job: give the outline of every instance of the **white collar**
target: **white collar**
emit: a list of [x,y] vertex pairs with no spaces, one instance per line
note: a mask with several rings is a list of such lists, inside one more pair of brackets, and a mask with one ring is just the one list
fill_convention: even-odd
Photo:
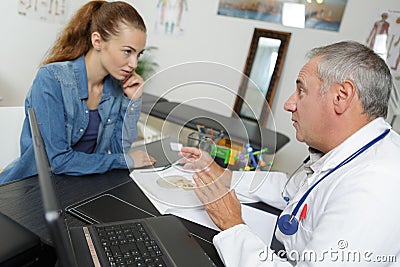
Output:
[[360,129],[336,147],[324,155],[316,153],[315,152],[310,154],[311,159],[313,159],[313,153],[315,162],[311,161],[311,168],[315,171],[319,169],[322,171],[326,171],[333,168],[356,151],[381,134],[387,129],[392,127],[381,117],[375,119]]

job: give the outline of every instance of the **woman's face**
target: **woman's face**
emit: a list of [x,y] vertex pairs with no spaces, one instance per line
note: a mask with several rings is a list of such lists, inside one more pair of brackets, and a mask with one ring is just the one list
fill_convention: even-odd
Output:
[[118,80],[125,80],[136,69],[140,55],[143,53],[146,42],[146,33],[131,26],[121,25],[119,28],[119,34],[116,36],[112,36],[107,42],[103,42],[101,53],[101,62],[106,71]]

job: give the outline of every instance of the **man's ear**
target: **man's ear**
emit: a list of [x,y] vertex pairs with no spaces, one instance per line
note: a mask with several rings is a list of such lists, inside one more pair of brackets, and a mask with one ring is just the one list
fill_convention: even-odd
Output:
[[356,94],[356,90],[355,86],[353,82],[348,80],[345,80],[345,81],[337,85],[335,89],[333,103],[334,101],[334,107],[335,111],[337,114],[341,114],[345,112],[350,106]]
[[97,32],[93,32],[91,35],[91,40],[93,48],[97,51],[100,51],[101,50],[101,46],[102,42],[101,35]]

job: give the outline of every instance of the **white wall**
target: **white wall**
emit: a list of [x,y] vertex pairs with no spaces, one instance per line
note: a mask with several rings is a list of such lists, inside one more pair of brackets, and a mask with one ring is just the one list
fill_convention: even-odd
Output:
[[[290,119],[290,114],[283,110],[283,104],[295,88],[295,81],[298,71],[305,62],[305,53],[313,47],[327,44],[332,42],[349,39],[364,42],[373,21],[372,15],[376,15],[377,10],[388,9],[400,10],[400,0],[348,0],[341,26],[340,32],[335,32],[307,29],[298,29],[275,24],[216,15],[218,6],[219,0],[188,0],[189,10],[185,19],[185,33],[181,36],[175,37],[153,33],[154,25],[157,16],[156,7],[158,0],[131,0],[133,4],[143,16],[148,27],[148,44],[157,46],[156,59],[160,66],[160,70],[182,63],[194,61],[208,61],[222,64],[239,71],[243,70],[254,27],[288,32],[292,33],[291,39],[284,66],[272,108],[275,119],[276,130],[290,137],[290,143],[277,153],[276,164],[277,169],[290,172],[295,169],[297,165],[306,156],[306,146],[296,141]],[[16,9],[17,0],[2,0],[0,4],[0,34],[2,38],[0,45],[0,94],[4,99],[0,105],[23,105],[24,98],[43,55],[54,40],[61,25],[33,21],[18,15]],[[184,101],[205,92],[197,92],[195,88],[186,92],[171,96],[176,101]],[[234,97],[221,91],[213,92],[213,97],[233,107]],[[211,109],[221,114],[230,115],[226,109],[219,109],[219,105],[212,105],[206,108]],[[71,0],[70,11],[74,11],[83,1]],[[150,93],[162,94],[159,86],[148,89]],[[274,128],[273,121],[269,120],[268,128]],[[214,71],[210,71],[210,76],[219,74]]]
[[[46,23],[41,21],[31,19],[17,14],[17,0],[0,1],[0,34],[1,38],[0,47],[0,96],[4,99],[0,102],[0,106],[18,106],[23,105],[26,93],[30,86],[39,65],[44,55],[56,38],[58,32],[63,25]],[[77,0],[71,0],[71,9],[75,8],[82,2]]]

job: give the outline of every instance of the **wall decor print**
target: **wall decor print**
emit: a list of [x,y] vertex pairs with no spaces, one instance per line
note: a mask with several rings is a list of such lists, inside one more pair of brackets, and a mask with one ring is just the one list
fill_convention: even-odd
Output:
[[183,34],[185,29],[185,21],[189,8],[188,4],[188,0],[158,0],[156,8],[157,10],[157,18],[155,26],[155,31],[158,33],[163,33],[166,35],[178,36]]
[[331,31],[339,31],[340,26],[347,0],[299,0],[295,1],[277,0],[267,0],[263,1],[255,0],[220,0],[218,10],[218,15],[228,16],[248,19],[259,20],[267,22],[281,24],[287,26],[301,28],[308,28]]
[[392,125],[393,126],[397,125],[397,131],[400,131],[400,56],[400,9],[381,9],[375,11],[371,16],[371,21],[369,25],[367,25],[367,35],[364,43],[372,49],[385,60],[392,74],[395,87],[391,94],[389,103],[393,110],[394,114],[393,118],[388,118]]
[[18,14],[34,19],[46,22],[55,23],[64,23],[67,15],[67,8],[69,0],[17,0],[18,2],[17,6]]

